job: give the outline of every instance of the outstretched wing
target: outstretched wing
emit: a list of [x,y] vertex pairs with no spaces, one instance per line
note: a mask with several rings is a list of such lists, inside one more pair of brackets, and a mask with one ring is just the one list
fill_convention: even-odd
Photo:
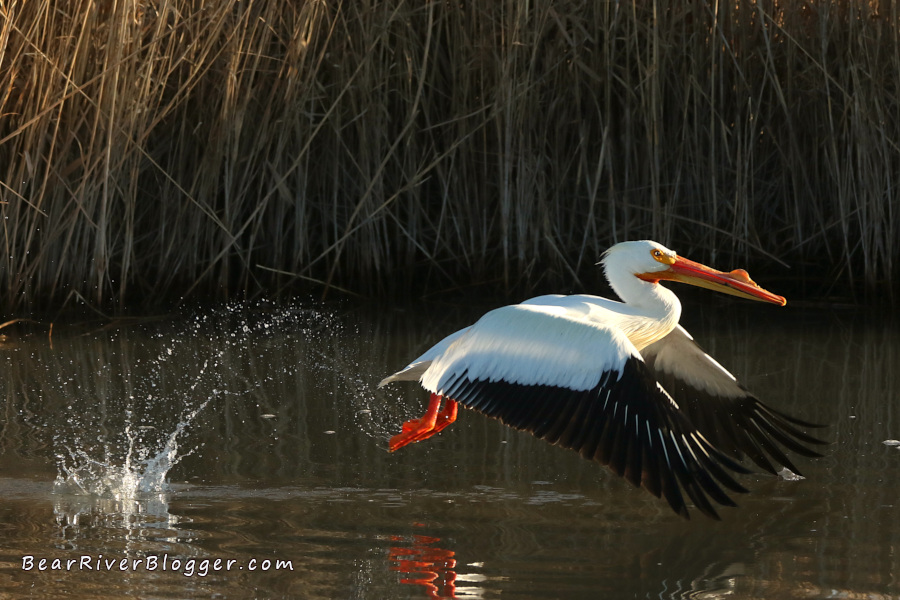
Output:
[[803,444],[819,445],[826,443],[801,431],[798,427],[815,427],[819,426],[795,418],[769,407],[760,401],[738,382],[735,377],[702,350],[682,327],[678,326],[666,337],[644,348],[641,353],[654,378],[665,388],[699,432],[720,451],[740,461],[746,455],[761,468],[772,473],[777,472],[773,462],[799,474],[798,470],[784,452],[782,447],[806,457],[822,456]]
[[470,328],[466,327],[447,336],[420,356],[415,359],[408,365],[399,371],[381,380],[378,384],[379,388],[389,383],[397,381],[419,381],[421,377],[431,364],[432,360],[446,350],[446,348]]
[[678,514],[688,517],[682,489],[702,513],[719,518],[709,499],[724,505],[735,505],[720,486],[736,492],[746,492],[726,471],[747,472],[715,449],[680,412],[677,405],[656,380],[636,349],[619,330],[575,317],[561,307],[541,305],[515,305],[493,310],[445,347],[420,376],[423,387],[551,443],[577,451],[586,458],[601,463],[636,486],[642,486],[657,497],[663,496]]

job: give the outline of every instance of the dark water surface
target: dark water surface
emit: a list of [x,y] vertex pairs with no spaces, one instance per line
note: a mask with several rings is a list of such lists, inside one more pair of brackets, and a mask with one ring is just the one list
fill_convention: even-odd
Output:
[[402,422],[422,412],[425,395],[410,383],[376,391],[375,384],[448,333],[470,323],[482,311],[441,305],[426,312],[295,306],[211,311],[197,318],[78,331],[8,330],[0,348],[3,410],[0,427],[0,597],[110,597],[493,598],[900,598],[900,448],[883,443],[900,437],[900,334],[895,321],[877,314],[790,306],[780,309],[727,299],[699,307],[687,303],[682,322],[702,345],[763,399],[790,413],[830,425],[823,435],[832,442],[822,460],[796,459],[806,479],[793,482],[759,474],[740,479],[752,492],[738,498],[739,509],[722,509],[723,521],[681,520],[662,503],[575,455],[468,412],[439,436],[389,455],[385,443]]

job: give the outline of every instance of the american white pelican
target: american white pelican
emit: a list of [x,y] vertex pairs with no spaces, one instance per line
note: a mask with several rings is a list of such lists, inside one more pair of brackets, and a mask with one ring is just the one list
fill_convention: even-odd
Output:
[[775,464],[799,472],[780,446],[807,457],[822,456],[803,445],[825,443],[799,430],[797,426],[816,427],[764,405],[717,362],[701,350],[678,323],[682,307],[675,294],[658,283],[662,280],[679,281],[746,298],[784,305],[786,300],[757,286],[742,269],[724,273],[678,256],[675,252],[651,240],[619,243],[605,252],[601,260],[608,282],[623,302],[587,295],[547,295],[490,311],[471,326],[451,334],[400,371],[380,381],[379,387],[394,381],[418,381],[432,395],[424,417],[406,422],[390,442],[390,452],[432,436],[456,420],[458,403],[596,461],[658,497],[663,496],[676,513],[689,517],[681,489],[702,513],[718,519],[709,497],[722,505],[735,506],[720,485],[735,492],[747,492],[725,469],[745,474],[749,471],[734,461],[748,457],[761,468],[775,474]]

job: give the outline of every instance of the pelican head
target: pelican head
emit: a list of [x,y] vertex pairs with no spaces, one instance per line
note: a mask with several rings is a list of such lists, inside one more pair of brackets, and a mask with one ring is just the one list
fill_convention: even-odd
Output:
[[633,294],[628,291],[634,288],[635,279],[653,285],[662,280],[670,280],[689,284],[744,298],[772,303],[783,306],[787,303],[784,297],[774,294],[758,286],[742,268],[725,273],[682,257],[675,252],[656,242],[647,240],[618,243],[604,253],[601,260],[606,276],[614,290],[626,303]]

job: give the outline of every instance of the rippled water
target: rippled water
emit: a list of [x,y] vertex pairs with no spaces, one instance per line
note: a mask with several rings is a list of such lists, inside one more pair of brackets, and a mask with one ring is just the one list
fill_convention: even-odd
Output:
[[722,509],[723,522],[678,519],[664,504],[575,455],[468,412],[439,436],[389,455],[385,443],[403,421],[422,412],[425,396],[410,383],[376,391],[374,384],[446,334],[469,323],[482,309],[439,306],[423,312],[309,305],[232,307],[167,321],[124,323],[100,329],[9,327],[0,345],[3,412],[0,429],[0,597],[192,597],[425,598],[430,597],[609,598],[881,598],[900,598],[900,447],[883,443],[900,437],[900,332],[890,315],[789,306],[783,309],[719,299],[699,308],[687,303],[683,323],[706,349],[768,403],[810,420],[829,423],[827,457],[815,461],[797,459],[806,479],[791,482],[759,474],[741,478],[752,493],[738,498],[739,509]]

